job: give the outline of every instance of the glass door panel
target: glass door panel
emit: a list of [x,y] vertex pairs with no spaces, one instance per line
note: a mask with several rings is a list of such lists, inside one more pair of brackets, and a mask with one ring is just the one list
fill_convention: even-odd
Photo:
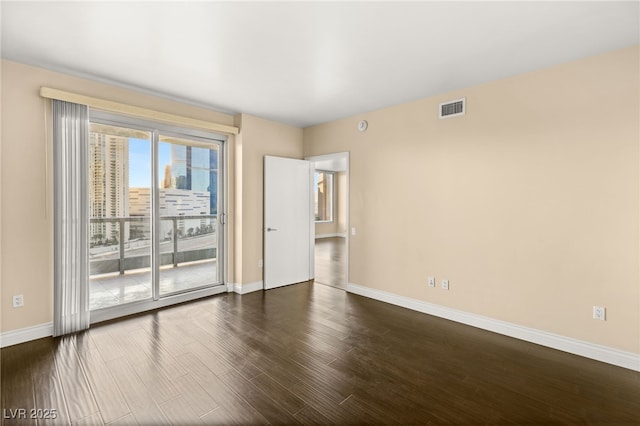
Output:
[[100,309],[152,298],[151,249],[151,153],[152,133],[128,128],[96,123],[91,123],[89,143],[89,211],[90,310]]
[[219,187],[219,170],[218,165],[221,145],[214,142],[206,142],[181,136],[173,136],[163,134],[159,136],[158,152],[159,224],[160,251],[159,296],[186,291],[222,283],[218,262],[218,245],[220,230],[218,226]]

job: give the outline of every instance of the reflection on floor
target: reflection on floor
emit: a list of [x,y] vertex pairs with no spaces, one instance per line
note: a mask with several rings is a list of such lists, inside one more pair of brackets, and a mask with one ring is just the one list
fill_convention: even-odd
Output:
[[[133,271],[129,271],[123,275],[112,274],[90,277],[90,309],[92,310],[119,305],[125,303],[147,299],[151,297],[151,275],[150,268]],[[215,260],[181,264],[177,267],[165,266],[160,269],[160,295],[188,289],[196,288],[201,286],[215,283],[217,279],[217,265]]]
[[315,282],[325,284],[344,289],[346,288],[346,239],[341,237],[326,238],[316,239],[315,244]]
[[[72,335],[45,338],[2,348],[0,398],[5,415],[2,425],[35,425],[339,425],[640,425],[640,373],[370,299],[327,286],[307,282],[243,295],[226,293],[105,323]],[[55,413],[57,419],[33,422],[18,416],[20,407],[28,413]]]

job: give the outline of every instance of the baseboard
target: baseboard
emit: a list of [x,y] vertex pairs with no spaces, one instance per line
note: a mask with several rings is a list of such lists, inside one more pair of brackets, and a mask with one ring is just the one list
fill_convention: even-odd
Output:
[[332,238],[337,237],[346,238],[346,233],[331,233],[327,234],[317,234],[315,235],[315,239]]
[[[53,322],[47,323],[16,330],[0,333],[0,348],[11,346],[46,337],[49,337],[53,335]],[[245,294],[263,289],[263,284],[261,280],[257,282],[242,284],[227,283],[226,287],[228,292],[234,292],[241,294]]]
[[263,289],[263,282],[261,281],[257,281],[255,282],[250,283],[238,284],[239,283],[234,284],[234,291],[239,294],[245,294]]
[[53,335],[53,322],[47,323],[6,332],[0,334],[0,348],[6,347],[46,337],[49,337]]
[[416,311],[439,317],[522,340],[581,356],[633,370],[640,371],[640,355],[567,337],[498,320],[442,306],[350,283],[347,286],[347,291],[356,294]]

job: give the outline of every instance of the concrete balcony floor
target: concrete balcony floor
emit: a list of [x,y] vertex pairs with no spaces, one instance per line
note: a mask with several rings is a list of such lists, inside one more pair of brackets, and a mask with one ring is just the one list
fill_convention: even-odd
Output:
[[[123,275],[116,273],[90,277],[90,309],[92,310],[116,306],[122,304],[151,298],[152,293],[151,274],[150,267],[138,270],[128,271]],[[216,259],[180,264],[176,267],[170,266],[161,266],[159,277],[161,295],[200,287],[206,285],[217,283],[217,264]]]

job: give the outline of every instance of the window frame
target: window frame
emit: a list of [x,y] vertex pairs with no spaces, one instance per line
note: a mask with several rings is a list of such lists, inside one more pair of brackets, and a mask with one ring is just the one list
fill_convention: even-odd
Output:
[[319,220],[315,219],[317,217],[315,213],[315,205],[314,208],[314,221],[316,224],[331,223],[335,222],[335,187],[336,189],[335,180],[336,172],[328,170],[316,169],[314,172],[314,192],[318,193],[318,188],[315,182],[315,176],[320,173],[331,176],[330,190],[331,192],[329,199],[330,201],[330,207],[329,209],[330,219]]

